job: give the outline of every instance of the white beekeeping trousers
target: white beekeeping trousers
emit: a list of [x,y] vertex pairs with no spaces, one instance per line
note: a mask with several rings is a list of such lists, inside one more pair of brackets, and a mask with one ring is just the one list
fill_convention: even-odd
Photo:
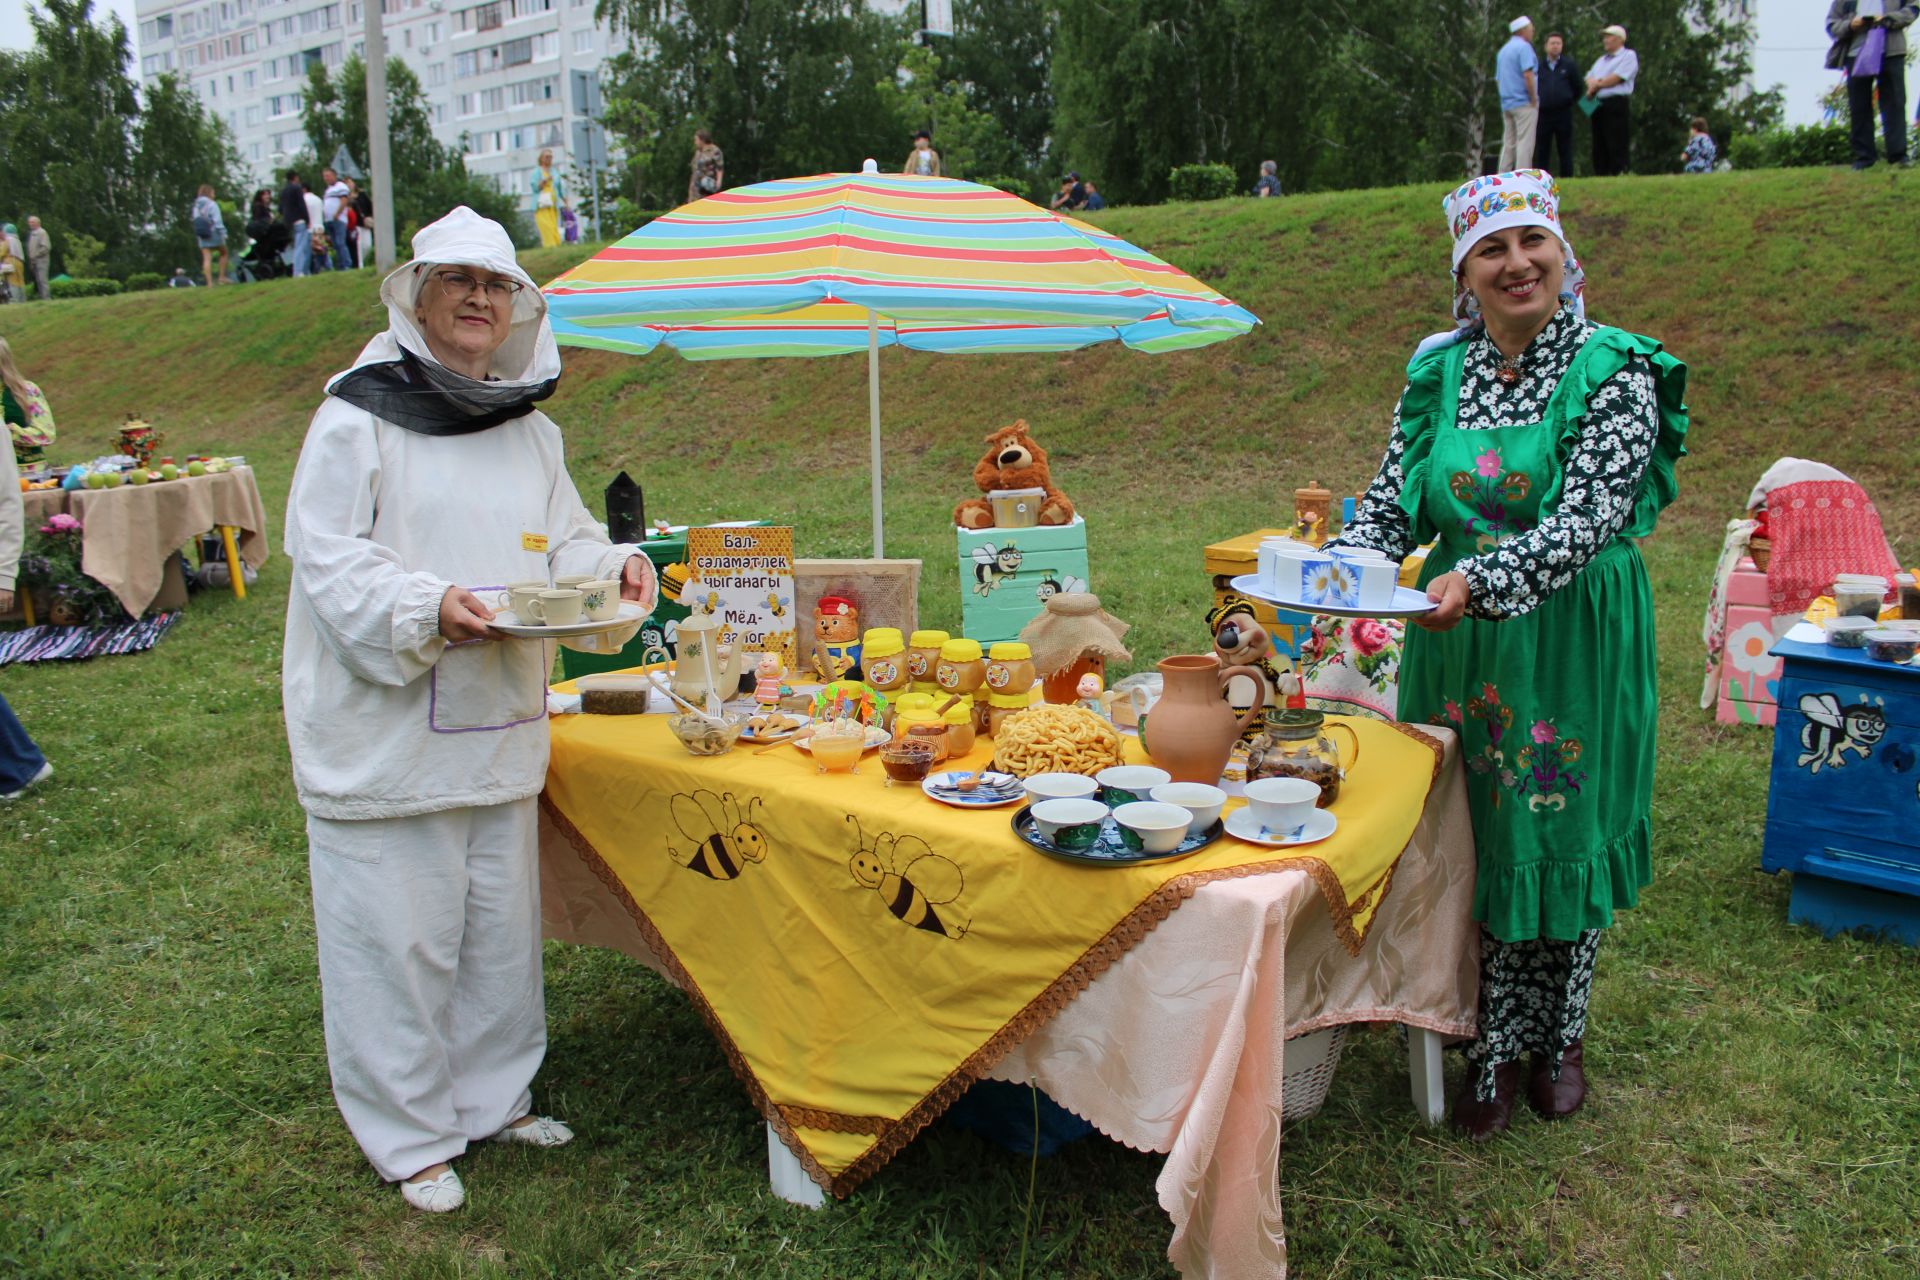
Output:
[[397,818],[346,821],[307,816],[327,1051],[336,1100],[351,1132],[382,1177],[392,1182],[453,1157],[530,1111],[530,1083],[543,1057],[546,1042],[536,855],[536,799]]

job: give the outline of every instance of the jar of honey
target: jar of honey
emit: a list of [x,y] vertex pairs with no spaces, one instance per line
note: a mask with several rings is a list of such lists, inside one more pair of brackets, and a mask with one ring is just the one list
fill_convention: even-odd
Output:
[[913,691],[932,694],[939,690],[935,675],[942,648],[951,637],[948,632],[940,630],[914,630],[908,640],[906,665]]
[[989,694],[985,702],[989,717],[988,732],[997,735],[1003,721],[1010,716],[1017,714],[1041,699],[1038,690],[1030,689],[1020,694]]
[[988,652],[988,664],[985,674],[985,682],[989,695],[1021,696],[1021,705],[1026,705],[1025,696],[1035,683],[1036,675],[1030,646],[1023,642],[994,642]]
[[978,642],[969,638],[948,639],[942,646],[935,670],[935,681],[939,692],[949,696],[962,695],[972,701],[985,684],[987,665]]
[[965,756],[975,748],[977,737],[972,710],[968,703],[962,701],[946,711],[943,717],[946,728],[947,747],[950,757],[957,759]]
[[944,730],[944,722],[937,708],[939,701],[945,701],[929,693],[908,692],[899,696],[894,705],[893,741],[906,741],[915,726],[937,726]]
[[908,686],[909,678],[906,660],[907,646],[898,628],[873,628],[865,632],[862,641],[862,659],[867,685],[885,698],[887,705],[885,720],[890,721],[893,714],[893,700]]
[[905,741],[912,743],[925,743],[933,749],[932,763],[936,765],[949,758],[951,753],[947,727],[943,722],[932,724],[915,724],[909,728]]

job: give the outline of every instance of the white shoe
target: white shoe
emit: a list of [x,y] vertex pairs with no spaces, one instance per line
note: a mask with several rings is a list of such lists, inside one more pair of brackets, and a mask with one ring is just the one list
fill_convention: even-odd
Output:
[[433,1178],[419,1181],[403,1180],[400,1185],[403,1196],[407,1203],[417,1209],[431,1213],[447,1213],[461,1208],[465,1200],[463,1185],[456,1172],[450,1168]]
[[17,789],[0,795],[0,802],[10,801],[16,799],[22,795],[30,788],[51,778],[53,774],[53,768],[50,762],[43,762],[42,766],[36,773]]
[[510,1126],[492,1135],[490,1141],[502,1143],[524,1143],[544,1148],[552,1148],[562,1146],[573,1140],[575,1134],[567,1125],[549,1117],[536,1117],[529,1123],[516,1127]]

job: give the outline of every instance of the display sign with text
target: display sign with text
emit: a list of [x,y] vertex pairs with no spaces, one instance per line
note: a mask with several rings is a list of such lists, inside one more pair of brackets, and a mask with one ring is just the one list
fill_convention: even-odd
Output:
[[710,613],[721,619],[720,644],[743,644],[749,652],[776,652],[789,672],[798,667],[794,602],[793,531],[792,527],[701,527],[688,530],[687,543],[690,577],[678,601],[693,614]]

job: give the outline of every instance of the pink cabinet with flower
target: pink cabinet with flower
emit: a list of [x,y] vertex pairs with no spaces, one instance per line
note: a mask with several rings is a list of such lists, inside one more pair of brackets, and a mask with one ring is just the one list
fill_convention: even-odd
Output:
[[1728,581],[1725,648],[1720,663],[1716,719],[1722,723],[1774,725],[1777,695],[1783,661],[1770,653],[1775,641],[1799,619],[1787,614],[1776,619],[1771,612],[1766,575],[1745,558]]

